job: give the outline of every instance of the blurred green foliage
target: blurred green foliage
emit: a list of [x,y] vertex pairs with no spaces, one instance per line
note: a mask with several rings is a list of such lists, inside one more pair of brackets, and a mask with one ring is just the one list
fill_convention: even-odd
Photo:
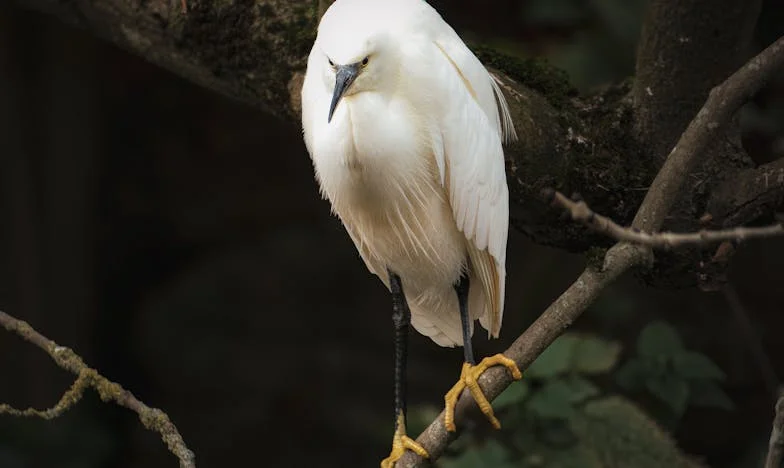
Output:
[[636,43],[641,27],[644,10],[647,4],[646,0],[536,0],[526,2],[523,15],[524,23],[530,27],[546,25],[553,29],[571,28],[572,34],[566,41],[553,42],[548,51],[548,58],[556,66],[567,71],[577,86],[584,89],[619,80],[633,73],[634,58]]
[[[572,332],[559,336],[525,372],[523,380],[512,385],[492,403],[503,422],[504,430],[484,440],[476,431],[465,432],[438,465],[445,468],[516,467],[608,468],[613,467],[700,467],[699,462],[681,452],[666,430],[674,415],[681,416],[689,405],[709,406],[732,410],[732,402],[718,385],[725,377],[722,370],[705,355],[686,349],[678,333],[668,324],[657,321],[644,326],[626,360],[622,362],[623,348],[621,344],[592,334]],[[640,403],[630,400],[629,396],[639,397],[641,393],[647,394],[668,407],[671,413],[658,420],[658,414]],[[429,408],[414,411],[411,419],[422,421],[435,416],[437,410]],[[626,395],[616,394],[619,387]]]
[[658,399],[668,407],[675,419],[681,418],[688,405],[716,407],[728,410],[734,409],[733,403],[719,385],[726,377],[723,371],[705,355],[686,349],[676,330],[665,322],[657,321],[645,326],[637,341],[636,354],[623,365],[615,375],[616,382],[625,389],[632,392],[646,392]]
[[526,41],[497,38],[489,42],[493,47],[515,55],[545,57],[555,66],[567,72],[573,84],[583,90],[617,81],[633,75],[637,40],[641,29],[647,0],[531,0],[521,3],[519,29],[526,32]]

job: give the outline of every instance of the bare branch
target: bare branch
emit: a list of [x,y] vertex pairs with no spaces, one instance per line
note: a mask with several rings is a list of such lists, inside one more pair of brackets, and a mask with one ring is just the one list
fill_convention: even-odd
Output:
[[[689,172],[699,161],[710,141],[747,99],[769,79],[772,74],[784,65],[784,37],[782,37],[726,80],[723,84],[712,91],[708,100],[684,133],[659,172],[642,204],[632,227],[641,230],[657,230],[662,224]],[[603,289],[628,270],[636,266],[650,264],[652,256],[650,249],[639,245],[620,242],[609,249],[601,267],[590,265],[577,279],[503,354],[516,362],[521,369],[527,368],[598,296]],[[417,439],[435,461],[455,436],[445,431],[443,411]],[[498,396],[512,381],[505,369],[493,368],[481,375],[478,383],[490,401]],[[466,398],[465,391],[456,408],[455,420],[458,428],[467,408],[476,406],[472,398]],[[408,451],[398,463],[398,468],[421,467],[425,460]]]
[[784,391],[782,391],[778,400],[775,406],[775,415],[772,428],[767,457],[766,458],[764,468],[780,468],[784,455]]
[[0,311],[0,323],[7,330],[14,333],[43,350],[53,359],[58,366],[76,375],[77,379],[54,407],[44,410],[31,409],[19,410],[0,403],[0,414],[7,414],[19,416],[31,416],[49,419],[55,418],[76,404],[88,388],[93,388],[104,402],[112,402],[136,412],[143,425],[148,429],[158,432],[170,451],[178,458],[181,468],[195,468],[195,456],[185,443],[176,427],[165,413],[159,409],[149,407],[140,401],[130,392],[118,384],[107,379],[85,363],[72,349],[61,346],[37,332],[27,323]]
[[769,226],[759,227],[740,227],[716,231],[706,230],[690,233],[677,233],[667,232],[649,233],[630,228],[622,227],[609,218],[593,212],[584,201],[574,201],[559,192],[555,191],[552,195],[552,203],[567,211],[573,220],[580,222],[592,229],[611,237],[618,241],[644,245],[652,248],[669,249],[687,245],[704,245],[729,241],[741,241],[754,238],[763,238],[784,235],[784,227],[780,223]]

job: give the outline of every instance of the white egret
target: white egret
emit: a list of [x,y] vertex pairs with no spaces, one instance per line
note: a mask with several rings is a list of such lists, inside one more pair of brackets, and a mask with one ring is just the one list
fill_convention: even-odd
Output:
[[381,465],[391,468],[407,448],[427,457],[427,452],[405,434],[405,375],[408,323],[441,346],[463,345],[465,360],[459,382],[446,394],[447,428],[454,431],[453,413],[455,404],[466,385],[494,426],[501,427],[475,381],[489,366],[505,365],[516,379],[521,375],[514,362],[499,353],[476,365],[470,341],[475,319],[495,338],[500,332],[504,302],[506,245],[508,232],[508,200],[502,140],[516,138],[507,105],[497,83],[451,27],[423,0],[337,0],[324,14],[309,58],[302,93],[302,118],[304,137],[323,196],[329,199],[334,213],[340,218],[369,270],[378,276],[392,293],[395,334],[395,428],[391,454]]

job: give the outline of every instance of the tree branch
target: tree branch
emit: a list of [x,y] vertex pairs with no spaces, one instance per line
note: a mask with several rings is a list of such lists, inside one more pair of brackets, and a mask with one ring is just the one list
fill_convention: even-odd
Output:
[[158,432],[170,451],[179,459],[181,468],[195,468],[195,455],[188,448],[176,427],[165,413],[159,409],[149,407],[140,401],[130,392],[118,384],[109,380],[85,364],[81,357],[69,348],[61,346],[37,332],[27,323],[0,311],[0,324],[7,330],[14,333],[43,350],[53,359],[58,366],[78,377],[54,407],[44,410],[29,409],[19,410],[5,404],[0,404],[0,414],[8,414],[17,416],[38,417],[49,420],[59,416],[80,401],[87,388],[93,388],[104,402],[112,402],[136,412],[144,426],[148,429]]
[[618,241],[644,245],[652,248],[669,249],[686,245],[704,245],[729,241],[741,241],[754,238],[761,238],[778,236],[784,234],[784,227],[780,223],[769,226],[759,227],[740,227],[717,231],[703,230],[691,233],[682,233],[662,232],[650,233],[620,226],[611,219],[596,213],[583,201],[573,201],[559,192],[555,191],[547,194],[553,204],[563,209],[575,220],[598,232],[602,233]]
[[781,392],[780,396],[775,406],[775,415],[772,428],[768,452],[765,462],[764,468],[780,468],[784,457],[784,392]]
[[[690,171],[705,155],[703,151],[710,142],[710,138],[726,124],[745,101],[777,71],[784,66],[784,37],[782,37],[741,68],[711,92],[707,101],[682,135],[659,172],[643,202],[632,226],[637,229],[654,231],[660,228],[668,211],[672,208],[676,196],[661,192],[667,190],[678,193]],[[607,251],[602,266],[589,265],[573,284],[503,353],[515,361],[521,369],[527,368],[596,298],[602,290],[630,268],[651,263],[652,255],[648,248],[628,243],[618,243]],[[442,412],[417,439],[434,460],[441,455],[454,436],[445,430]],[[490,400],[499,395],[512,381],[505,369],[493,368],[483,374],[479,381],[480,386]],[[464,393],[457,405],[455,418],[458,427],[467,409],[476,403]],[[398,463],[398,468],[421,467],[424,460],[408,451]]]

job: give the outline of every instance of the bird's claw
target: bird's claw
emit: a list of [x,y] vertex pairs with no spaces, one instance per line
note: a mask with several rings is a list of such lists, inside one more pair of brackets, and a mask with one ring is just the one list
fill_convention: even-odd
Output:
[[477,403],[480,409],[487,417],[494,428],[500,429],[501,425],[495,415],[490,403],[483,393],[478,383],[478,379],[488,368],[499,365],[506,367],[510,372],[514,380],[518,380],[522,378],[522,374],[514,361],[501,354],[496,355],[485,358],[479,364],[475,366],[465,362],[462,367],[460,379],[445,396],[445,426],[448,432],[453,432],[457,430],[454,421],[454,413],[456,404],[464,389],[467,388]]
[[380,463],[381,468],[394,468],[395,464],[404,454],[407,449],[412,451],[421,457],[426,459],[429,458],[429,454],[422,446],[412,439],[405,435],[403,435],[397,442],[393,440],[393,446],[390,455]]
[[406,435],[405,421],[402,414],[398,417],[397,426],[393,437],[392,448],[390,455],[381,461],[380,468],[394,468],[396,463],[404,454],[407,449],[415,453],[421,457],[427,459],[429,458],[429,453],[417,442]]

